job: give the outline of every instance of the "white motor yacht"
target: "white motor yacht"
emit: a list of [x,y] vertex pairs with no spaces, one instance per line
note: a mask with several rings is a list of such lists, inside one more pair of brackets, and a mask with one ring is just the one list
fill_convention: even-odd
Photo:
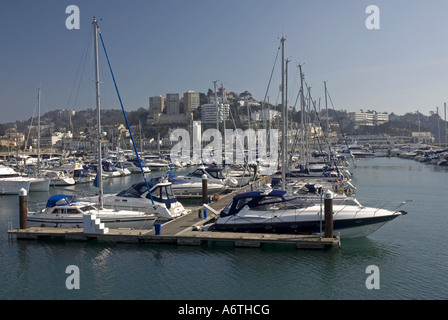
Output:
[[27,217],[28,226],[33,227],[49,227],[72,228],[83,228],[83,215],[88,214],[96,215],[106,227],[111,228],[151,229],[157,217],[150,213],[127,210],[119,210],[94,207],[91,202],[78,201],[75,195],[54,195],[49,198],[45,207],[38,211],[29,213]]
[[[320,226],[325,228],[323,206],[312,201],[305,201],[287,194],[285,190],[273,190],[249,192],[236,195],[233,199],[222,211],[219,218],[210,230],[219,231],[288,234],[320,234]],[[402,211],[366,207],[356,204],[333,204],[333,229],[334,233],[346,238],[364,237],[375,231],[386,223],[406,213]]]

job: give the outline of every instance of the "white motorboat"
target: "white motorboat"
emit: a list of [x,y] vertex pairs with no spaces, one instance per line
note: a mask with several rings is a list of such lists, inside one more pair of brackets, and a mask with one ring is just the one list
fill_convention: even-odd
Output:
[[23,188],[29,193],[30,187],[30,180],[22,177],[16,171],[9,167],[0,164],[0,194],[13,194],[15,195],[19,194],[19,190]]
[[73,177],[69,175],[66,171],[60,170],[41,170],[40,173],[46,177],[50,179],[50,185],[55,186],[65,186],[74,185],[75,181]]
[[178,176],[177,178],[181,179],[185,182],[192,183],[202,183],[203,174],[207,177],[207,182],[208,186],[216,185],[219,186],[225,190],[231,187],[238,187],[238,180],[234,177],[230,177],[226,178],[223,174],[222,169],[215,167],[210,167],[200,166],[192,172],[191,172],[184,176]]
[[131,173],[141,173],[142,169],[144,173],[149,173],[152,171],[147,167],[143,166],[141,169],[138,163],[138,160],[129,160],[127,161],[120,161],[119,164],[120,167],[124,167],[128,169]]
[[151,229],[156,219],[154,215],[150,213],[132,211],[130,210],[100,209],[94,206],[91,202],[77,201],[76,196],[72,195],[54,195],[49,198],[45,207],[38,211],[29,213],[27,217],[27,222],[29,227],[49,227],[72,228],[83,228],[83,216],[86,214],[96,215],[106,227],[111,228]]
[[34,191],[45,192],[49,191],[50,181],[50,179],[45,177],[36,177],[24,176],[23,178],[29,179],[30,183],[30,190],[28,191]]
[[85,169],[81,167],[82,168],[77,168],[73,169],[73,177],[75,181],[76,184],[83,183],[89,183],[94,181],[96,175],[87,169]]
[[113,164],[116,169],[120,174],[120,176],[126,176],[131,174],[131,172],[121,161]]
[[[130,187],[116,194],[106,194],[103,198],[103,203],[104,207],[109,208],[144,211],[154,214],[160,220],[169,220],[182,215],[188,212],[179,201],[178,201],[173,192],[171,183],[166,181],[148,183],[152,195],[148,194],[146,182],[142,181],[134,184]],[[89,198],[90,202],[95,199]]]
[[[49,191],[50,179],[43,177],[33,177],[25,175],[21,175],[12,168],[1,165],[0,168],[0,190],[2,194],[18,194],[20,189],[23,187],[27,191]],[[17,190],[16,188],[20,186]]]
[[170,161],[166,160],[154,155],[146,155],[141,158],[141,160],[142,166],[147,167],[150,169],[164,169],[169,168],[170,164],[171,164]]
[[[325,229],[323,206],[312,201],[303,201],[296,197],[289,196],[284,190],[268,190],[243,193],[236,195],[221,213],[219,218],[210,229],[216,231],[245,232],[287,234],[320,234],[320,226]],[[364,237],[375,231],[387,222],[406,213],[402,211],[390,210],[368,207],[356,204],[337,204],[333,206],[333,232],[345,238]]]
[[[175,195],[197,195],[202,194],[202,174],[200,179],[197,179],[191,176],[183,176],[179,177],[175,176],[172,171],[168,171],[166,177],[160,177],[151,179],[151,181],[162,181],[166,178],[172,185],[172,189]],[[229,188],[220,181],[216,182],[215,179],[207,179],[207,189],[209,194],[221,193],[227,190]],[[202,170],[198,172],[198,176],[200,173],[204,174]]]

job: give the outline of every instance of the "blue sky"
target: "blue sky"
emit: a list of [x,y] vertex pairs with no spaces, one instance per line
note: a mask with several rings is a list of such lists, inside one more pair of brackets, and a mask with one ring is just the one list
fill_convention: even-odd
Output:
[[[448,0],[375,0],[371,1],[357,0],[221,0],[108,1],[104,0],[77,1],[45,0],[1,0],[0,5],[0,104],[3,112],[0,123],[27,119],[33,116],[37,103],[37,88],[42,88],[42,112],[62,108],[81,110],[95,107],[92,53],[84,54],[86,44],[92,33],[91,23],[94,15],[100,20],[100,26],[125,107],[129,111],[149,106],[149,97],[174,92],[182,93],[188,90],[203,92],[213,88],[213,80],[223,83],[226,90],[238,93],[248,90],[258,100],[263,100],[281,37],[286,36],[285,57],[291,60],[289,67],[289,100],[294,102],[298,91],[298,63],[302,64],[306,82],[311,87],[313,99],[324,101],[323,81],[326,81],[335,108],[350,111],[371,109],[399,114],[418,111],[427,114],[438,106],[443,119],[443,103],[448,101]],[[120,108],[109,73],[101,53],[102,95],[102,108]],[[65,12],[66,6],[78,5],[80,12],[80,30],[68,30],[64,24],[68,16]],[[380,9],[380,30],[368,30],[364,24],[369,15],[365,13],[366,7],[373,4]],[[279,102],[280,65],[278,62],[268,94],[270,103]],[[86,64],[80,63],[85,56]]]

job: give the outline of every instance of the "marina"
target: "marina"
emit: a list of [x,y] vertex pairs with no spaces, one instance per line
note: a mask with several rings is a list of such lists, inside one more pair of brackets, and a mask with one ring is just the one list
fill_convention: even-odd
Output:
[[[407,206],[408,214],[388,223],[367,238],[341,239],[341,250],[335,244],[331,250],[297,250],[295,245],[264,241],[260,248],[235,247],[235,241],[207,241],[198,246],[173,244],[172,238],[165,244],[126,242],[128,238],[109,241],[100,240],[84,241],[64,240],[64,237],[43,237],[39,240],[11,239],[7,229],[15,229],[19,226],[18,207],[18,196],[1,196],[3,207],[0,221],[2,228],[0,252],[1,277],[0,296],[4,299],[239,299],[374,299],[447,299],[448,292],[443,280],[445,276],[444,264],[448,256],[448,251],[440,242],[446,238],[446,182],[448,172],[446,168],[405,159],[384,157],[357,160],[357,168],[353,169],[358,199],[365,204],[376,204],[380,201],[394,201],[398,198],[414,200]],[[65,267],[75,264],[81,269],[81,289],[75,292],[65,289]],[[123,184],[130,185],[139,180],[138,174],[105,181],[105,193],[120,192]],[[377,265],[381,272],[381,290],[368,290],[365,286],[368,265]],[[195,223],[203,221],[196,211],[189,216],[192,220],[175,229],[196,234],[202,233],[189,228]],[[48,197],[48,193],[30,192],[28,199],[29,206]],[[167,235],[169,223],[160,229],[160,236]],[[215,203],[224,206],[225,197]],[[58,193],[57,189],[51,188],[50,194]],[[188,208],[200,208],[197,203]],[[152,229],[150,237],[157,237]],[[121,233],[131,233],[129,229]],[[69,232],[81,232],[75,229]]]
[[[140,55],[139,43],[130,44],[134,37],[123,38],[121,32],[106,17],[91,20],[88,40],[66,109],[47,112],[41,124],[41,87],[37,89],[37,129],[31,120],[0,125],[2,147],[0,158],[0,299],[41,300],[224,300],[325,300],[448,299],[446,282],[447,222],[448,135],[445,102],[443,122],[438,107],[427,116],[419,112],[396,115],[392,109],[385,112],[369,109],[350,112],[335,109],[325,81],[323,98],[317,96],[315,75],[342,76],[338,83],[331,81],[339,104],[346,106],[350,94],[342,89],[346,72],[366,71],[353,65],[337,72],[325,65],[327,57],[316,55],[328,71],[313,69],[314,60],[296,65],[294,78],[288,89],[288,56],[298,48],[294,37],[283,34],[274,45],[259,46],[259,50],[278,49],[263,100],[255,100],[247,89],[239,95],[226,89],[222,80],[216,80],[206,94],[174,86],[173,78],[194,83],[196,77],[189,73],[185,79],[171,73],[177,64],[173,54],[169,67],[164,66],[165,57],[155,58],[158,48],[150,38],[151,50],[137,69],[132,57],[123,55],[122,48],[135,48],[132,54]],[[124,104],[113,70],[116,66],[120,76],[135,73],[135,83],[128,79],[120,83],[127,101],[143,93],[143,106],[132,112],[132,105]],[[137,83],[161,79],[159,86],[150,85],[150,90],[162,90],[164,73],[172,75],[172,91],[165,96],[144,92]],[[91,60],[89,86],[94,95],[80,93],[87,60]],[[78,93],[95,101],[96,110],[79,111]],[[189,308],[187,303],[177,313],[212,314],[212,309]],[[359,98],[351,102],[359,107],[380,106],[379,102]],[[111,61],[99,25],[104,23],[106,39],[111,41]],[[165,71],[144,69],[159,60]],[[249,58],[242,69],[252,76]],[[274,75],[281,76],[280,86],[270,82]],[[208,43],[201,42],[201,52],[209,52]],[[110,87],[118,100],[109,102]],[[360,95],[369,96],[358,87],[351,85]],[[200,59],[201,66],[216,61]],[[190,68],[206,79],[197,66]],[[164,44],[165,56],[173,48]],[[265,69],[266,63],[257,61],[258,68]],[[253,77],[250,86],[261,86]],[[122,71],[125,59],[131,67]],[[45,149],[40,147],[44,131]],[[190,51],[184,48],[179,60]],[[173,43],[184,43],[171,36]],[[139,70],[149,76],[138,77]],[[55,90],[44,88],[53,96]],[[121,110],[112,109],[118,103]]]

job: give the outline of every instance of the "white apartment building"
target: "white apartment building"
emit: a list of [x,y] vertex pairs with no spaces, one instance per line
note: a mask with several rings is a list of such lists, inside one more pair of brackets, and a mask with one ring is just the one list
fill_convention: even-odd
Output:
[[225,120],[229,119],[230,109],[230,105],[228,104],[218,103],[219,104],[211,103],[207,103],[209,104],[205,104],[201,105],[201,122],[204,123],[216,123],[217,121],[220,123],[224,120]]
[[389,115],[388,113],[366,112],[356,112],[351,116],[354,118],[356,127],[357,126],[374,126],[378,125],[383,124],[389,121]]

